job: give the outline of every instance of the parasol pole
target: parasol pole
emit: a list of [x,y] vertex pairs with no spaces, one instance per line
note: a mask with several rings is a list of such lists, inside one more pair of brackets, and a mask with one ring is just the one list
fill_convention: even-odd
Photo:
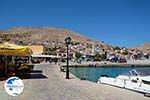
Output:
[[7,54],[5,57],[5,77],[7,74]]

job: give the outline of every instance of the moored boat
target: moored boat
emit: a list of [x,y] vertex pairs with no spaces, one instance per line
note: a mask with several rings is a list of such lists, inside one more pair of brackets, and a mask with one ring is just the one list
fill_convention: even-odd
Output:
[[98,81],[98,83],[106,84],[118,87],[127,89],[139,92],[146,94],[148,94],[146,93],[150,94],[150,71],[148,70],[141,69],[143,70],[135,69],[134,69],[125,74],[117,76],[116,78],[106,77],[100,77]]

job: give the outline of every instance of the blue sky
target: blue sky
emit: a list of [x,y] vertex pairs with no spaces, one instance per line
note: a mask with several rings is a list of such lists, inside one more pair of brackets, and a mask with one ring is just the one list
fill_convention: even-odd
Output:
[[44,27],[56,27],[69,29],[73,31],[77,32],[93,39],[105,41],[103,42],[113,45],[123,46],[130,47],[134,47],[142,44],[145,42],[150,42],[150,38],[149,40],[150,34],[150,1],[148,0],[0,0],[0,30],[3,30],[18,26]]

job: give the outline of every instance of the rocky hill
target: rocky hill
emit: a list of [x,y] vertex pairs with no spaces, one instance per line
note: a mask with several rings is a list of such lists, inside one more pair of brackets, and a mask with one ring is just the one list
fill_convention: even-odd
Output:
[[150,53],[150,42],[146,42],[148,43],[145,43],[142,45],[138,47],[138,49],[144,52]]
[[104,48],[109,49],[111,49],[111,46],[104,43],[100,41],[95,41],[80,34],[66,29],[58,28],[40,28],[24,27],[15,27],[17,28],[13,28],[6,31],[0,31],[0,41],[2,42],[6,41],[16,43],[21,42],[23,44],[28,45],[35,44],[52,43],[56,43],[56,42],[61,44],[62,43],[64,42],[64,38],[68,36],[70,36],[71,37],[73,42],[76,43],[80,43],[85,44],[85,43],[93,45],[91,44],[96,43],[94,44],[99,45]]

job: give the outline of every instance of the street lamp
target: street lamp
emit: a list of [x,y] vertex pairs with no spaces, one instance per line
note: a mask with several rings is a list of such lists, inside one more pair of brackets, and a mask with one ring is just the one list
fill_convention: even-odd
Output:
[[67,47],[67,61],[66,74],[66,79],[69,79],[69,62],[68,51],[68,47],[71,42],[71,38],[69,36],[65,38],[65,43]]

